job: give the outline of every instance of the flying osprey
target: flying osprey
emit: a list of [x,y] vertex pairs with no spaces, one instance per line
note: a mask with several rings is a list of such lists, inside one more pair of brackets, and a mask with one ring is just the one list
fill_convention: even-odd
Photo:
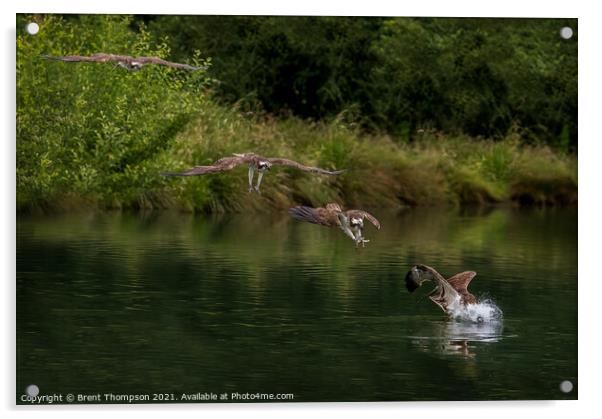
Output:
[[367,212],[362,210],[351,210],[343,211],[341,207],[335,203],[328,203],[325,208],[315,208],[304,206],[299,206],[288,209],[293,218],[312,223],[332,227],[338,227],[356,243],[356,247],[360,242],[363,246],[370,240],[365,240],[363,236],[364,219],[368,219],[377,229],[380,229],[380,223],[376,218]]
[[[292,167],[303,171],[331,175],[337,175],[345,171],[339,170],[331,171],[315,167],[306,166],[291,160],[280,158],[266,158],[253,153],[247,153],[243,154],[235,154],[231,157],[226,157],[218,160],[209,166],[197,166],[183,172],[177,173],[170,172],[161,174],[165,176],[192,176],[227,171],[243,164],[248,164],[249,168],[248,172],[249,192],[255,191],[260,194],[259,189],[264,173],[274,165],[280,165]],[[258,171],[257,185],[254,188],[253,185],[254,171]]]
[[118,65],[128,70],[133,71],[140,70],[143,66],[151,64],[161,65],[179,69],[194,71],[208,68],[205,66],[200,66],[196,67],[191,65],[178,63],[167,61],[158,57],[133,57],[124,55],[120,55],[101,53],[97,53],[90,56],[71,55],[67,56],[52,56],[44,55],[42,58],[67,62],[100,62],[98,63],[114,62]]
[[477,299],[467,289],[470,282],[476,276],[476,272],[468,271],[456,274],[447,280],[433,268],[423,265],[415,265],[406,275],[405,280],[407,291],[412,292],[419,287],[426,281],[433,281],[436,285],[435,289],[429,294],[429,299],[439,306],[446,314],[451,315],[457,309],[470,304],[477,304]]

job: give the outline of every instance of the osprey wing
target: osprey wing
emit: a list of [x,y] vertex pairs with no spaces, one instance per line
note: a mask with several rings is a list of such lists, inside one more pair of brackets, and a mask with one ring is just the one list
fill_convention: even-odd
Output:
[[465,302],[472,303],[476,303],[476,298],[469,292],[468,292],[467,288],[472,279],[476,276],[476,272],[472,271],[466,271],[457,274],[446,280],[450,286],[459,294],[463,297]]
[[460,295],[446,280],[435,277],[436,287],[434,291],[429,295],[429,299],[439,306],[444,312],[448,313],[448,307],[452,306],[460,301]]
[[232,169],[251,160],[251,158],[246,156],[235,156],[231,157],[228,157],[217,160],[213,165],[203,166],[196,166],[183,172],[170,172],[162,173],[163,176],[194,176],[227,171]]
[[132,58],[127,56],[118,55],[102,53],[97,53],[90,56],[73,55],[61,56],[55,56],[43,55],[42,58],[61,61],[68,62],[101,62],[101,63],[113,61],[126,61]]
[[162,59],[158,57],[138,57],[134,60],[143,64],[154,64],[166,66],[179,69],[194,71],[206,68],[204,67],[197,67],[186,64],[173,62]]
[[338,226],[340,222],[339,221],[336,212],[323,208],[315,208],[304,206],[298,206],[289,209],[289,214],[294,218],[298,220],[312,223],[327,226]]
[[324,169],[317,167],[307,166],[299,163],[292,160],[281,158],[266,158],[269,162],[275,165],[280,165],[292,167],[303,171],[323,174],[332,175],[337,175],[344,172],[346,170],[336,170],[332,171]]

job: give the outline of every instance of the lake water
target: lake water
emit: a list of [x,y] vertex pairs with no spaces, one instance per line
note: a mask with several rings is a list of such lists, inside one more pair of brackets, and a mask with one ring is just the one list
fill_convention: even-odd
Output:
[[[163,212],[137,214],[109,213],[36,217],[19,215],[17,222],[17,404],[28,385],[37,384],[41,394],[99,394],[104,401],[104,394],[162,394],[173,402],[188,394],[251,393],[294,394],[294,401],[333,401],[577,399],[577,208],[521,210],[498,208],[479,210],[438,210],[416,209],[398,213],[373,209],[383,226],[379,232],[367,225],[364,236],[372,241],[359,250],[340,230],[302,223],[283,215],[241,215],[208,216]],[[469,289],[480,299],[491,298],[503,312],[503,321],[478,324],[448,321],[441,310],[424,296],[433,288],[429,283],[410,295],[402,282],[407,270],[415,263],[428,264],[446,276],[465,270],[478,271]],[[560,383],[568,379],[574,386],[570,393],[560,392]]]

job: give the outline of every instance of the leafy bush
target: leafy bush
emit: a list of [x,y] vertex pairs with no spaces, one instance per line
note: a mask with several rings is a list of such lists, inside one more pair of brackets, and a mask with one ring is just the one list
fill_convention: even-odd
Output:
[[[144,26],[131,30],[132,18],[124,16],[82,16],[66,19],[55,16],[38,17],[40,32],[34,36],[19,32],[17,41],[17,207],[44,207],[49,203],[69,205],[70,198],[99,201],[111,206],[144,204],[149,198],[148,193],[160,184],[154,157],[170,146],[172,139],[196,115],[206,99],[203,89],[208,79],[202,71],[190,73],[159,66],[147,66],[134,73],[112,64],[84,63],[67,63],[42,58],[43,56],[86,55],[101,52],[138,56],[149,55],[168,57],[169,49],[165,43],[154,44]],[[197,54],[191,61],[201,63]]]

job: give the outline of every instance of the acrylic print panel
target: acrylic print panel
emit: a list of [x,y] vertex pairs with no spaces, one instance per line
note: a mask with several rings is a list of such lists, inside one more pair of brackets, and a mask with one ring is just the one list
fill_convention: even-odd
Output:
[[370,17],[43,15],[17,15],[17,103],[16,404],[244,403],[263,402],[577,399],[577,19],[522,19]]

